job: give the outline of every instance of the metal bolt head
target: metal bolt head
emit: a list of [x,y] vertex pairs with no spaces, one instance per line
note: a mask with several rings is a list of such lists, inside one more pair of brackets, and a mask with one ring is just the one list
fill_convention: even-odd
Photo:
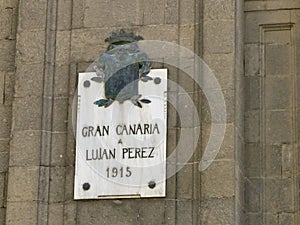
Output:
[[90,189],[90,184],[88,183],[84,183],[83,186],[83,190],[87,191],[88,190]]
[[155,181],[151,181],[148,183],[148,187],[152,189],[154,189],[156,186],[156,182]]
[[161,82],[161,78],[157,77],[154,79],[154,83],[156,84],[160,84]]
[[90,81],[86,80],[85,82],[84,80],[83,86],[86,88],[90,87]]

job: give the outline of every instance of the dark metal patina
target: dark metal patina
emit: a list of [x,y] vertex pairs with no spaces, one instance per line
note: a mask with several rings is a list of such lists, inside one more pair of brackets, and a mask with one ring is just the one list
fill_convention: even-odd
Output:
[[92,78],[91,80],[99,83],[104,82],[105,88],[105,98],[93,102],[100,107],[109,107],[115,100],[121,103],[130,99],[133,104],[141,108],[143,103],[148,104],[152,102],[147,99],[141,99],[138,88],[138,82],[141,81],[146,82],[152,80],[151,76],[147,76],[151,69],[149,60],[147,54],[140,50],[136,42],[143,39],[143,38],[132,33],[126,33],[123,29],[117,32],[113,32],[111,36],[104,40],[109,43],[109,45],[106,52],[100,55],[98,65],[94,67],[97,76]]

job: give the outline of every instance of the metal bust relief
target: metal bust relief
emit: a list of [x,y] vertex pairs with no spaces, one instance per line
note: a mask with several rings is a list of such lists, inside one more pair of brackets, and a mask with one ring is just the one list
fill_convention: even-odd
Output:
[[142,105],[151,103],[151,101],[143,98],[139,93],[138,82],[147,82],[153,79],[149,76],[147,76],[151,68],[147,54],[139,49],[137,42],[144,39],[142,37],[125,31],[122,28],[120,31],[112,33],[110,37],[106,38],[105,41],[109,43],[107,50],[101,54],[98,63],[94,68],[96,72],[97,76],[92,78],[92,81],[100,83],[104,82],[105,98],[95,101],[94,104],[100,107],[108,107],[115,101],[122,103],[125,101],[129,100],[136,106],[142,108]]

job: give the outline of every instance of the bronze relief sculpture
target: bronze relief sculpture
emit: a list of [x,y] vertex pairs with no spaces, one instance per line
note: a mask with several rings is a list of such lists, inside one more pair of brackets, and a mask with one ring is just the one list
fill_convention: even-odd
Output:
[[139,49],[137,42],[144,39],[141,36],[133,34],[122,29],[117,32],[113,32],[111,36],[104,40],[109,43],[107,50],[101,54],[98,63],[94,68],[96,72],[97,76],[92,78],[92,81],[100,83],[104,82],[105,98],[96,101],[93,103],[100,107],[108,107],[115,101],[122,103],[125,101],[129,100],[136,106],[142,108],[142,105],[151,103],[151,101],[143,98],[139,93],[138,82],[147,82],[154,79],[148,75],[151,69],[151,66],[147,54]]

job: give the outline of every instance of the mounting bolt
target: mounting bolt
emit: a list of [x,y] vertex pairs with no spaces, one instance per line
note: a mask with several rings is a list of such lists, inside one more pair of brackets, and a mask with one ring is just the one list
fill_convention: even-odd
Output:
[[151,181],[148,183],[148,187],[152,189],[154,189],[156,186],[156,182],[155,181]]
[[84,80],[83,86],[86,88],[90,87],[90,81],[86,80],[85,82]]
[[156,84],[160,84],[161,82],[161,78],[157,77],[154,79],[154,83]]
[[90,184],[88,183],[84,183],[82,187],[84,188],[82,189],[86,191],[90,189]]

